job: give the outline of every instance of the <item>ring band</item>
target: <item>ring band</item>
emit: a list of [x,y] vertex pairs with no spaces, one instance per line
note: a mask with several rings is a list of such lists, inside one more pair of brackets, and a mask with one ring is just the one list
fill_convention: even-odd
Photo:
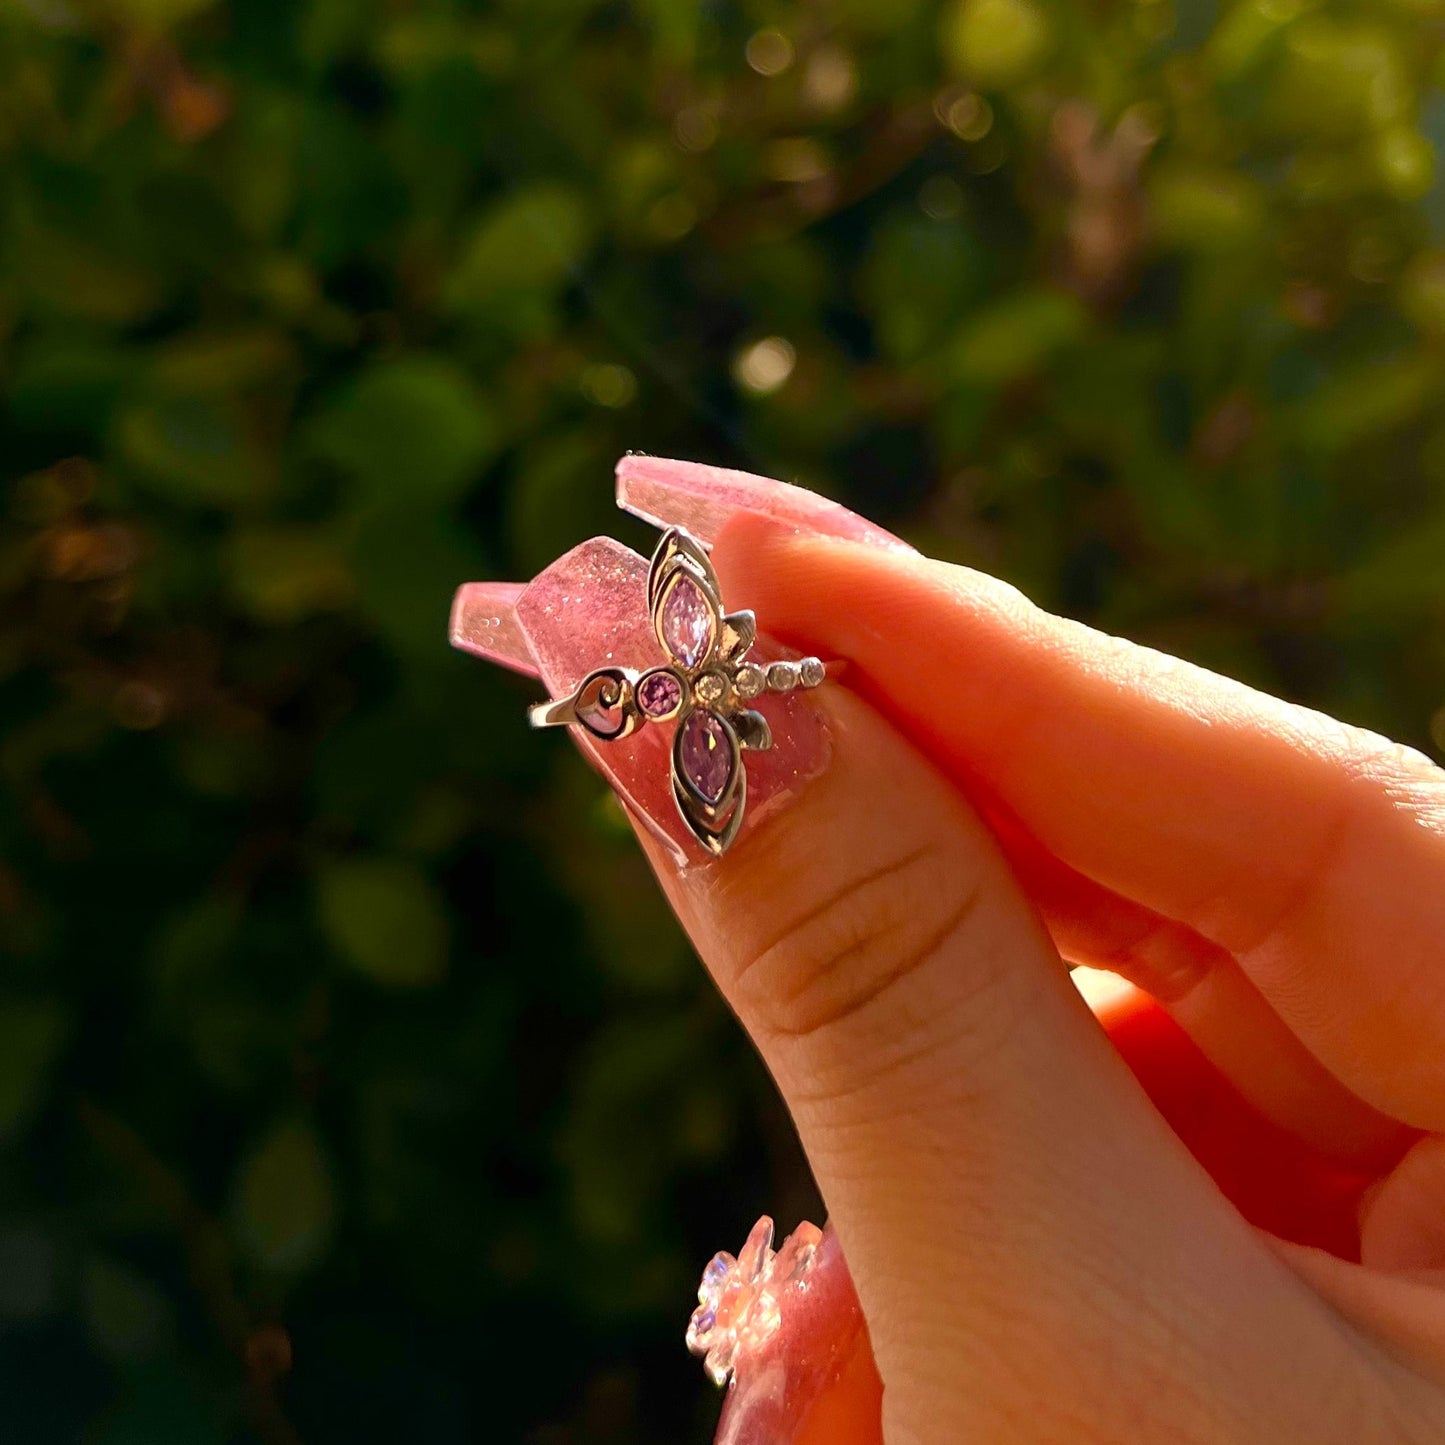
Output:
[[[766,692],[783,694],[803,688],[813,688],[826,681],[827,665],[817,657],[806,657],[795,661],[780,661],[769,664],[744,663],[732,676],[733,691],[739,699],[750,700]],[[590,674],[569,697],[533,704],[528,711],[530,725],[536,729],[579,725],[588,726],[577,710],[579,701],[596,674]],[[639,675],[631,670],[615,669],[625,674],[635,690]],[[619,734],[609,734],[609,740]]]
[[570,696],[534,704],[527,715],[533,728],[580,726],[601,741],[616,741],[648,723],[676,721],[671,768],[672,792],[683,820],[700,845],[719,857],[735,840],[743,818],[747,779],[740,754],[773,746],[767,718],[749,704],[767,692],[780,694],[817,687],[827,679],[827,665],[816,656],[765,663],[746,659],[757,637],[754,613],[723,611],[717,579],[703,544],[679,527],[662,536],[649,567],[647,590],[653,630],[666,661],[643,672],[609,665],[587,674]]

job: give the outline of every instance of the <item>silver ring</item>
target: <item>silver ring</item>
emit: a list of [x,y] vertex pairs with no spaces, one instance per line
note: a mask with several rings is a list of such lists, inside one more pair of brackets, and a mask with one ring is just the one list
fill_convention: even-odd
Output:
[[635,732],[646,723],[677,722],[671,753],[671,788],[681,816],[700,845],[719,857],[735,839],[742,821],[747,786],[741,753],[769,749],[773,742],[766,718],[749,704],[765,692],[784,693],[820,685],[828,675],[826,665],[816,657],[766,663],[746,660],[756,638],[756,619],[751,611],[724,613],[717,579],[702,543],[681,528],[672,528],[663,535],[653,555],[648,575],[647,596],[654,634],[667,661],[642,672],[610,665],[589,673],[569,697],[536,704],[528,711],[532,727],[581,726],[600,741],[614,741]]

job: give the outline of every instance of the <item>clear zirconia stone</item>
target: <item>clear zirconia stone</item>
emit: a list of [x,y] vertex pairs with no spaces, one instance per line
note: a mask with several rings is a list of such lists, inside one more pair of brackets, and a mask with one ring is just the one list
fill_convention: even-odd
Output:
[[637,697],[642,711],[651,717],[666,717],[676,709],[681,700],[681,687],[676,677],[664,670],[647,675],[638,686]]
[[781,661],[770,664],[767,673],[767,684],[770,690],[778,692],[785,692],[796,688],[799,683],[799,670],[796,663]]
[[707,673],[697,680],[694,689],[696,697],[701,701],[708,704],[715,704],[721,701],[726,695],[728,685],[726,679],[718,673]]
[[799,666],[799,674],[802,685],[809,688],[816,687],[825,680],[826,672],[824,664],[817,657],[810,657],[802,661]]
[[683,574],[677,576],[670,586],[662,611],[661,631],[664,644],[675,659],[684,667],[690,669],[699,666],[711,649],[714,640],[715,622],[713,610],[702,590],[691,577]]
[[764,670],[755,664],[747,663],[739,667],[734,676],[734,685],[740,697],[750,699],[759,695],[766,688],[767,680]]
[[717,803],[726,791],[732,772],[732,757],[724,725],[718,717],[703,708],[689,714],[682,726],[682,733],[679,745],[679,758],[683,771],[702,797],[710,803]]

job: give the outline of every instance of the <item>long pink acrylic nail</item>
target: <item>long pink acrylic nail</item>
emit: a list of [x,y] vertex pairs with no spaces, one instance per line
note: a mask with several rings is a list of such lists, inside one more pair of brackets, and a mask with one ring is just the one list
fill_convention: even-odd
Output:
[[706,1267],[687,1337],[690,1350],[704,1357],[705,1368],[714,1380],[727,1383],[727,1394],[714,1445],[881,1445],[881,1387],[861,1309],[834,1230],[803,1224],[773,1254],[771,1221],[764,1217],[755,1226],[739,1255],[719,1254]]
[[[839,504],[806,489],[743,472],[692,462],[631,454],[622,458],[616,466],[616,493],[619,506],[658,527],[681,526],[711,545],[730,518],[741,512],[753,513],[804,530],[896,550],[912,551],[905,542]],[[746,606],[746,600],[731,605]]]
[[[647,559],[609,538],[595,538],[574,548],[543,571],[517,598],[514,619],[543,684],[552,697],[567,697],[590,671],[611,665],[643,671],[664,661],[652,630],[646,593]],[[680,817],[671,792],[669,751],[674,725],[649,723],[631,736],[605,743],[573,727],[574,739],[627,806],[665,844],[680,868],[706,859]],[[735,848],[746,846],[747,834],[825,766],[828,750],[826,732],[816,704],[805,692],[763,695],[753,703],[768,718],[774,740],[771,750],[746,753],[747,791],[745,822]],[[760,638],[753,653],[763,662],[790,655]]]
[[459,587],[454,598],[450,622],[450,640],[454,647],[528,676],[538,676],[538,669],[516,618],[516,607],[526,585],[500,582],[472,582]]

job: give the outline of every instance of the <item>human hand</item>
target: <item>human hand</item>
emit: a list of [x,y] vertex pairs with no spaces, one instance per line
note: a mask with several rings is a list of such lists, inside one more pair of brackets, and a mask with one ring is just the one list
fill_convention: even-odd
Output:
[[[874,1343],[888,1445],[962,1441],[1357,1441],[1445,1439],[1445,967],[1445,776],[1419,755],[1176,661],[1044,614],[999,582],[886,546],[847,517],[760,492],[732,499],[712,557],[727,597],[754,607],[766,632],[801,649],[850,662],[845,682],[810,695],[830,739],[828,766],[749,828],[724,860],[684,869],[647,825],[638,832],[669,899],[786,1097],[843,1246]],[[1064,960],[1108,966],[1138,987],[1106,1019],[1150,1087],[1152,1101],[1070,982]],[[658,519],[688,521],[706,470],[654,462]],[[1156,999],[1194,1043],[1157,1021]]]
[[[727,596],[748,599],[773,635],[806,651],[850,660],[845,687],[821,691],[835,750],[827,771],[718,867],[678,875],[648,842],[667,894],[787,1097],[855,1277],[884,1383],[888,1442],[1009,1439],[1248,1441],[1440,1438],[1445,1429],[1445,1293],[1445,1158],[1437,1131],[1445,1117],[1445,776],[1421,756],[1171,660],[1042,614],[1001,583],[904,553],[785,530],[744,516],[724,528],[713,556]],[[1340,1173],[1373,1180],[1358,1242],[1362,1264],[1285,1243],[1248,1226],[1169,1131],[1069,986],[1060,955],[1114,969],[1163,1002],[1238,1092],[1337,1166],[1278,1180],[1282,1230],[1338,1185]],[[978,819],[994,817],[1010,854]]]

